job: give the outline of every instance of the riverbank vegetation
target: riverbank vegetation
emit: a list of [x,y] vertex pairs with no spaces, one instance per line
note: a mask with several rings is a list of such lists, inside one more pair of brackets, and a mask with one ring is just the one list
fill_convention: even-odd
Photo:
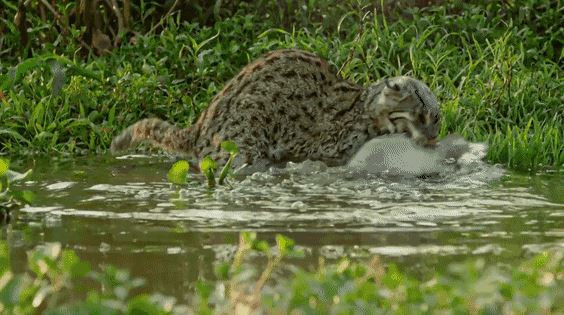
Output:
[[559,23],[563,12],[560,2],[532,0],[470,4],[435,1],[434,5],[417,7],[418,1],[408,1],[403,4],[363,1],[334,4],[330,1],[316,0],[300,6],[296,1],[269,1],[224,3],[220,1],[183,4],[179,1],[134,4],[100,0],[96,6],[85,5],[85,1],[58,1],[52,5],[47,1],[0,2],[4,9],[0,14],[0,151],[12,154],[48,152],[79,154],[106,153],[113,135],[140,118],[157,116],[183,126],[190,125],[213,97],[240,68],[263,53],[274,49],[295,47],[315,52],[327,59],[342,76],[360,84],[367,84],[383,77],[405,74],[417,77],[428,83],[441,102],[443,115],[441,134],[459,133],[471,141],[484,141],[490,144],[488,160],[519,170],[558,169],[563,165],[562,48],[563,30]]
[[[448,272],[432,275],[428,278],[418,279],[401,271],[393,264],[386,266],[376,257],[368,261],[356,262],[344,258],[335,264],[320,263],[319,267],[313,272],[300,269],[280,270],[283,258],[300,256],[299,249],[292,240],[280,235],[276,235],[276,245],[272,247],[252,233],[241,233],[239,247],[231,262],[217,262],[215,279],[202,279],[196,284],[192,302],[186,304],[157,293],[143,293],[143,279],[136,278],[126,271],[110,266],[95,269],[87,262],[82,260],[71,250],[63,250],[58,243],[45,244],[28,252],[28,272],[15,272],[10,265],[9,249],[5,242],[0,242],[0,309],[3,314],[251,314],[256,312],[270,314],[353,314],[368,313],[397,314],[433,314],[438,313],[475,314],[556,314],[564,310],[564,259],[562,252],[542,253],[512,266],[488,266],[479,258],[448,266]],[[258,256],[266,257],[267,263],[262,271],[246,263],[250,256]]]
[[[0,155],[41,154],[79,155],[107,153],[112,138],[128,125],[144,117],[158,117],[188,127],[224,85],[241,67],[269,50],[284,48],[300,48],[320,54],[344,77],[359,84],[368,84],[387,76],[411,75],[428,83],[440,101],[443,115],[441,136],[458,132],[471,141],[485,141],[491,146],[487,159],[516,170],[536,171],[563,167],[562,46],[564,31],[560,25],[563,11],[559,1],[540,0],[455,2],[438,0],[425,7],[418,1],[338,1],[318,0],[252,1],[90,1],[0,0]],[[250,233],[242,233],[234,255],[215,262],[213,275],[205,274],[192,287],[187,301],[144,290],[143,280],[112,266],[93,266],[59,243],[45,243],[29,250],[26,267],[16,264],[7,244],[20,236],[10,236],[10,225],[1,225],[8,241],[0,241],[0,314],[177,314],[248,313],[302,314],[352,313],[421,314],[447,313],[468,314],[550,314],[564,311],[564,256],[557,243],[549,252],[527,253],[519,261],[492,263],[474,256],[429,273],[414,275],[391,263],[384,263],[377,257],[367,260],[344,257],[328,263],[321,259],[317,268],[305,270],[287,261],[301,258],[300,245],[280,234],[267,242]],[[30,171],[20,174],[11,170],[9,160],[0,156],[0,222],[9,223],[10,211],[32,202],[34,195],[13,183],[26,179]],[[238,147],[226,141],[221,147],[232,155],[225,167],[205,158],[199,165],[209,188],[226,183]],[[179,160],[169,171],[166,179],[178,186],[186,185],[189,164]]]

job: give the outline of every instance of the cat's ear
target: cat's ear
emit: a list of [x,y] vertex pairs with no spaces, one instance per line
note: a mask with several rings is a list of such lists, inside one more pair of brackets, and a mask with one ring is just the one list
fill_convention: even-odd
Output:
[[383,78],[384,84],[386,89],[391,90],[389,91],[400,92],[401,91],[401,87],[397,84],[392,83],[389,79],[385,78],[384,80]]
[[385,83],[381,80],[376,83],[371,84],[367,89],[368,93],[367,101],[368,103],[372,103],[376,101],[377,97],[381,94],[385,87]]

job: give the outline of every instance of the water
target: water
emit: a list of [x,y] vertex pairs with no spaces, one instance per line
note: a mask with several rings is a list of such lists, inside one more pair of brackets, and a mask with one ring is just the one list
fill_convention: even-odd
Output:
[[240,230],[259,231],[259,238],[273,240],[275,233],[283,233],[294,239],[305,250],[306,258],[288,262],[305,267],[316,266],[320,257],[331,260],[347,255],[358,260],[378,254],[386,261],[393,261],[415,274],[424,276],[452,261],[458,261],[471,256],[481,256],[490,261],[511,263],[513,259],[548,249],[564,250],[564,177],[562,173],[532,175],[509,172],[484,163],[431,178],[361,175],[311,162],[291,165],[285,169],[274,169],[232,182],[233,188],[220,187],[212,192],[206,189],[197,175],[188,186],[179,190],[166,182],[166,173],[172,162],[167,158],[135,156],[118,159],[106,156],[97,157],[40,159],[12,163],[18,171],[33,167],[34,175],[21,186],[38,194],[35,203],[21,210],[8,228],[3,229],[2,238],[8,240],[12,250],[14,269],[23,271],[26,261],[26,251],[44,242],[60,242],[96,266],[108,263],[131,270],[133,274],[149,280],[143,290],[149,292],[159,291],[186,300],[197,279],[213,279],[213,262],[229,260],[234,252]]

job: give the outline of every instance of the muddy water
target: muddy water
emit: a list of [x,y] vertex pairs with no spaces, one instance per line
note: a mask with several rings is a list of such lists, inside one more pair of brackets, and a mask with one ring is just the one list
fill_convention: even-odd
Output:
[[549,248],[564,251],[564,173],[534,175],[504,172],[501,168],[484,164],[472,169],[461,169],[431,178],[405,178],[386,176],[361,176],[341,169],[327,168],[318,163],[305,163],[255,174],[232,182],[232,188],[221,187],[212,191],[206,189],[200,177],[193,177],[190,185],[181,189],[166,183],[166,173],[172,162],[166,158],[134,156],[119,159],[99,157],[39,159],[13,163],[19,171],[32,167],[35,174],[22,186],[37,193],[36,203],[21,210],[9,228],[3,228],[2,238],[8,240],[12,250],[14,268],[22,270],[26,260],[25,251],[43,242],[60,242],[96,266],[109,263],[131,270],[133,274],[147,279],[146,291],[158,291],[185,299],[197,279],[213,279],[213,263],[231,258],[240,230],[258,231],[260,237],[271,241],[276,233],[283,233],[296,240],[306,253],[306,258],[289,262],[306,267],[316,266],[320,257],[332,260],[346,255],[359,259],[378,254],[386,261],[393,261],[421,276],[443,267],[446,263],[472,256],[482,256],[489,260],[510,263],[513,259]]

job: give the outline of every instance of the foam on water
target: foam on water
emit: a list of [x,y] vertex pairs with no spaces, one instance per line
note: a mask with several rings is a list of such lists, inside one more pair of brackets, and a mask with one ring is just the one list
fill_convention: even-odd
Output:
[[[328,167],[320,162],[289,163],[285,168],[274,168],[237,179],[231,187],[219,187],[212,191],[193,180],[191,185],[178,189],[163,181],[138,182],[130,180],[111,183],[92,183],[82,187],[79,182],[72,185],[58,185],[58,190],[52,190],[53,184],[44,184],[51,197],[77,195],[81,198],[73,202],[63,201],[63,206],[56,209],[48,207],[50,216],[75,216],[152,221],[180,221],[188,223],[192,229],[215,229],[252,228],[262,230],[324,231],[329,229],[334,230],[367,231],[384,228],[417,230],[419,226],[426,229],[439,228],[445,225],[459,226],[459,219],[477,217],[487,214],[488,218],[496,220],[499,209],[510,209],[522,206],[554,206],[554,204],[525,192],[520,192],[519,197],[499,191],[492,191],[490,183],[503,175],[502,168],[490,165],[480,159],[485,155],[485,148],[478,145],[473,149],[469,149],[458,155],[455,161],[446,161],[446,154],[437,158],[437,152],[406,146],[400,150],[393,151],[376,149],[372,151],[386,156],[371,155],[364,167],[382,172],[361,172],[350,165],[343,167]],[[439,170],[426,177],[412,165],[400,173],[398,166],[413,161],[422,162],[438,164],[425,166],[425,170]],[[375,165],[376,158],[394,163],[395,171],[382,170],[380,165]],[[405,143],[404,138],[392,137],[371,146],[381,145],[385,147],[393,141],[400,144]],[[27,208],[28,213],[36,213],[38,208]],[[411,157],[402,154],[415,152]]]

